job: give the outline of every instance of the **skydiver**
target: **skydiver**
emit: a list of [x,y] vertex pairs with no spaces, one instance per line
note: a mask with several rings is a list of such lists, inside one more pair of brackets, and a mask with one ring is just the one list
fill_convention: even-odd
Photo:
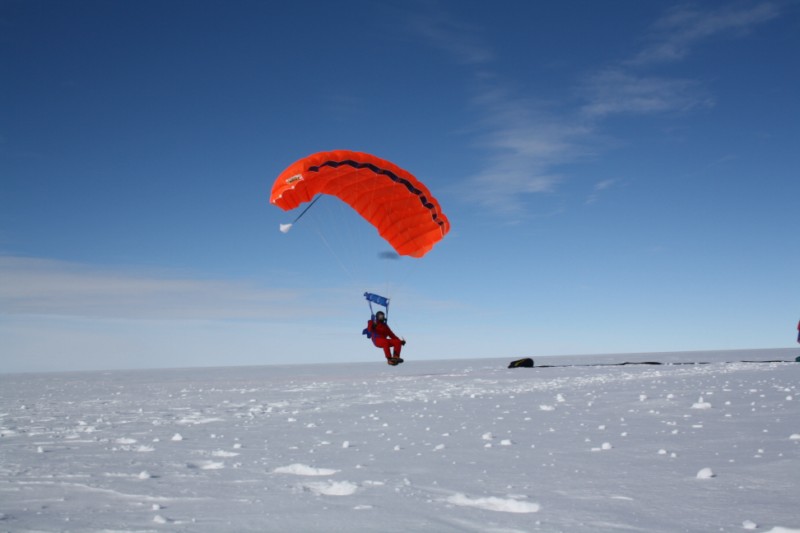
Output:
[[404,361],[400,357],[402,346],[406,344],[406,341],[397,337],[388,325],[385,313],[379,310],[374,316],[374,318],[368,321],[367,330],[375,346],[383,349],[388,364],[394,366]]

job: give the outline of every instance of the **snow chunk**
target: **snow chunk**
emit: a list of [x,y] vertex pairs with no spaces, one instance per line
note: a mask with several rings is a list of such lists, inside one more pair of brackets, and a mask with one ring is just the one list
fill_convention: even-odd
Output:
[[790,440],[800,440],[800,434],[796,433],[790,436]]
[[712,468],[702,468],[696,475],[697,479],[710,479],[716,476],[711,469]]
[[198,425],[207,424],[215,422],[220,422],[225,421],[221,418],[215,417],[202,417],[198,414],[193,414],[177,421],[177,424],[186,425]]
[[348,496],[354,494],[359,486],[348,481],[328,481],[326,482],[317,482],[304,484],[304,488],[318,495],[333,496]]
[[756,523],[750,520],[745,520],[742,524],[743,529],[750,530],[754,530],[758,527]]
[[498,512],[519,513],[534,513],[540,510],[539,504],[535,503],[525,502],[513,499],[507,499],[494,497],[482,498],[470,498],[463,494],[458,493],[447,498],[447,502],[457,506],[472,507]]
[[211,453],[212,456],[217,457],[235,457],[241,454],[238,454],[240,453],[221,450],[216,450]]
[[215,461],[205,460],[207,461],[202,461],[190,463],[186,463],[186,467],[191,469],[212,470],[217,470],[225,468],[225,463],[221,461]]
[[291,465],[275,468],[272,472],[282,474],[288,474],[302,476],[325,476],[332,475],[340,471],[327,468],[316,468],[300,463],[296,463]]
[[697,402],[692,405],[692,409],[709,409],[711,408],[711,404],[705,401],[703,397],[701,396],[698,400],[698,402]]
[[173,441],[181,441],[183,440],[183,436],[179,433],[175,433],[171,439]]

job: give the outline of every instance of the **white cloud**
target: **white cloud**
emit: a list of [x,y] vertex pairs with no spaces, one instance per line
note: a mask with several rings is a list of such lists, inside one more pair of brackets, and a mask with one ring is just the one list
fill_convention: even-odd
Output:
[[617,181],[616,179],[607,179],[599,182],[595,184],[594,189],[596,191],[602,191],[608,189],[614,185]]
[[710,107],[714,103],[701,84],[693,80],[642,76],[616,68],[612,68],[600,72],[590,77],[582,92],[587,100],[582,110],[588,117],[599,118],[617,114],[648,114],[690,110],[695,108]]
[[[554,192],[565,177],[559,173],[559,167],[591,154],[590,145],[601,132],[604,120],[620,115],[639,116],[691,111],[711,107],[715,102],[703,83],[698,80],[644,73],[644,67],[654,67],[663,62],[683,59],[704,40],[720,35],[741,36],[779,14],[774,3],[764,2],[749,7],[729,6],[714,10],[683,6],[671,9],[650,29],[644,46],[627,61],[610,62],[584,77],[584,82],[578,88],[567,88],[566,93],[578,95],[579,100],[572,108],[565,111],[548,102],[514,96],[503,81],[503,77],[490,71],[495,58],[490,46],[483,43],[478,29],[459,22],[457,14],[438,11],[429,7],[415,21],[415,31],[435,46],[448,52],[458,61],[471,67],[479,94],[474,103],[482,116],[476,145],[487,153],[481,171],[465,178],[466,199],[501,215],[516,217],[524,213],[528,195]],[[596,200],[597,190],[588,202]]]
[[600,181],[596,183],[593,188],[593,193],[587,198],[586,203],[589,204],[595,203],[599,198],[600,194],[609,189],[613,188],[617,184],[619,180],[615,179],[606,179]]
[[473,65],[486,64],[494,59],[494,55],[491,49],[478,38],[479,29],[466,23],[449,13],[443,10],[434,2],[419,3],[424,10],[415,16],[411,16],[409,20],[413,30],[433,45],[454,57],[461,63]]
[[496,212],[508,215],[520,214],[523,210],[524,202],[522,195],[553,192],[563,177],[552,170],[559,164],[573,159],[586,152],[580,143],[591,131],[584,126],[534,111],[534,106],[528,102],[497,94],[491,99],[485,94],[480,103],[487,115],[484,125],[484,133],[478,141],[480,147],[486,149],[489,154],[482,169],[468,178],[467,190],[470,199]]
[[[259,287],[253,284],[190,278],[89,267],[84,265],[44,259],[0,256],[0,315],[24,315],[135,319],[167,319],[184,320],[275,319],[296,317],[312,312],[311,306],[299,303],[308,299],[297,291]],[[324,312],[325,304],[316,301],[313,306],[316,312]]]
[[689,54],[692,48],[704,40],[721,35],[746,35],[756,26],[779,16],[779,9],[774,3],[764,2],[748,7],[731,4],[715,10],[704,10],[695,6],[685,5],[674,7],[655,23],[649,35],[649,44],[645,47],[629,62],[633,65],[642,65],[660,62],[681,60]]

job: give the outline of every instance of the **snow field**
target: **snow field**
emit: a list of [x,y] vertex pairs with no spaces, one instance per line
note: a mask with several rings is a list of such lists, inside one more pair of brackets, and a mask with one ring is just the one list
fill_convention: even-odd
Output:
[[[796,475],[800,449],[799,365],[746,363],[648,367],[582,367],[507,369],[505,359],[461,362],[413,362],[393,369],[384,364],[172,370],[0,376],[0,531],[333,531],[630,531],[800,531],[796,500]],[[719,360],[735,360],[735,355],[720,353]]]

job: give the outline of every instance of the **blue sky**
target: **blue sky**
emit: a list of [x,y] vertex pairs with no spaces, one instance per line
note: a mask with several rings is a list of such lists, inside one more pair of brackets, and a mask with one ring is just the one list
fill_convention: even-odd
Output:
[[[381,354],[359,335],[369,312],[360,294],[369,289],[392,297],[391,325],[408,340],[405,353],[409,360],[790,347],[799,313],[800,164],[800,5],[794,1],[697,2],[345,1],[336,2],[1,1],[0,13],[0,372],[365,361],[380,361]],[[324,199],[286,236],[277,227],[294,217],[268,204],[271,183],[284,168],[305,155],[334,148],[366,151],[391,160],[427,183],[451,221],[452,232],[424,259],[381,260],[386,247],[370,226],[334,200]]]

